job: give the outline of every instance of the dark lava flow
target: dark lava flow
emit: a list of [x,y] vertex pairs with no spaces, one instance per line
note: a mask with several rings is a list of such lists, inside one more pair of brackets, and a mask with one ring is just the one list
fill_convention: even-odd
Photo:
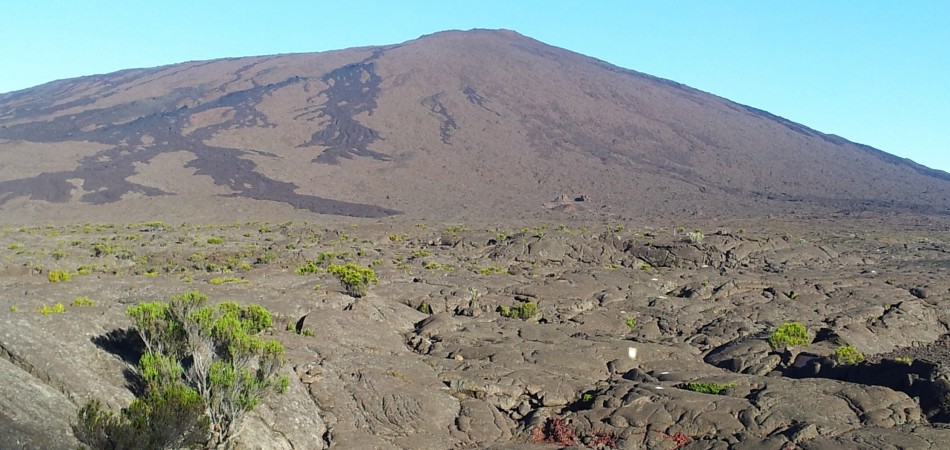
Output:
[[[301,77],[294,77],[281,82],[230,93],[215,100],[192,108],[174,106],[184,99],[198,100],[199,93],[188,90],[178,90],[149,104],[127,104],[44,120],[3,126],[0,130],[0,138],[38,142],[90,141],[114,147],[83,158],[75,170],[47,173],[20,179],[0,181],[0,205],[21,196],[58,203],[67,202],[76,186],[68,180],[80,180],[85,193],[80,200],[90,204],[104,204],[119,201],[124,194],[136,193],[148,196],[173,195],[159,189],[130,182],[128,178],[135,174],[135,164],[147,162],[163,152],[187,150],[196,157],[184,167],[196,169],[196,175],[210,176],[216,185],[226,186],[235,192],[230,196],[279,202],[320,214],[375,218],[396,215],[398,211],[374,205],[345,202],[317,196],[298,194],[294,183],[275,180],[257,172],[255,163],[241,157],[252,152],[240,149],[210,146],[204,143],[220,130],[238,127],[274,127],[255,107],[265,95],[288,85],[308,81]],[[375,108],[375,97],[379,88],[379,77],[372,72],[372,62],[340,67],[325,75],[323,80],[335,80],[325,92],[330,100],[323,111],[337,123],[314,136],[312,142],[331,147],[316,160],[327,162],[348,153],[379,158],[384,155],[364,149],[366,145],[378,137],[376,132],[356,122],[352,117],[361,112]],[[218,107],[229,107],[235,113],[228,121],[199,129],[186,136],[181,132],[191,114]],[[23,109],[34,114],[55,112],[59,108],[51,105]],[[347,105],[344,99],[354,99],[357,91],[361,100]],[[144,134],[152,138],[150,145],[142,142]],[[257,152],[272,157],[276,155]]]

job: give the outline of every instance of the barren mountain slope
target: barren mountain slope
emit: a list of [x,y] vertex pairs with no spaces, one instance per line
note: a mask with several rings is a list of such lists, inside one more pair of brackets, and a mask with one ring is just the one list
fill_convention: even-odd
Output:
[[328,216],[464,219],[557,218],[578,213],[586,217],[737,216],[867,210],[906,211],[942,215],[950,213],[950,175],[785,120],[675,83],[627,70],[506,31],[443,32],[398,45],[328,52],[194,62],[60,81],[0,96],[0,217],[7,221],[143,220],[160,216],[166,220],[220,221],[220,217],[317,219]]

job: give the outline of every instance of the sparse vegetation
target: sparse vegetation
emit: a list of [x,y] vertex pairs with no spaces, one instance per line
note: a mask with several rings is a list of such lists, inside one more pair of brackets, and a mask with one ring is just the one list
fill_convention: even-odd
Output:
[[789,346],[801,346],[810,344],[811,340],[808,335],[808,332],[804,325],[798,322],[786,322],[774,330],[769,336],[768,341],[773,348],[777,349]]
[[497,274],[503,274],[508,275],[508,270],[506,267],[498,265],[493,265],[482,267],[477,270],[479,274],[487,276]]
[[522,320],[527,320],[536,316],[538,313],[537,303],[533,301],[526,301],[512,307],[507,307],[503,306],[499,307],[499,311],[503,317],[510,318],[518,318]]
[[[173,405],[190,411],[200,404],[201,416],[211,427],[204,440],[210,448],[227,448],[237,432],[246,413],[255,408],[263,395],[271,391],[283,392],[290,380],[277,374],[284,362],[284,348],[279,342],[263,339],[260,333],[271,326],[271,315],[266,309],[256,305],[241,306],[233,302],[224,302],[211,306],[203,293],[193,291],[173,297],[169,302],[146,302],[128,308],[127,314],[133,321],[133,328],[145,342],[146,352],[139,361],[138,374],[146,386],[146,396],[141,400],[146,406],[152,397],[165,398],[172,392],[176,400]],[[95,408],[91,402],[80,414],[80,426],[86,423],[108,425],[108,421],[86,420]],[[139,422],[161,425],[163,418],[154,416],[152,408],[146,408]],[[199,425],[203,422],[193,417],[185,424],[181,418],[171,425],[185,428],[191,433],[196,432],[187,423]],[[128,417],[128,409],[136,408],[134,401],[120,416]]]
[[42,305],[40,308],[40,313],[45,316],[52,314],[60,314],[65,312],[65,306],[61,303],[55,303],[52,307],[47,305]]
[[72,276],[68,271],[55,269],[49,272],[47,277],[49,282],[54,283],[63,282],[67,282],[71,280]]
[[217,285],[229,283],[246,283],[249,281],[232,276],[226,277],[215,277],[210,279],[209,282],[210,284]]
[[835,361],[841,365],[854,365],[863,362],[865,359],[864,355],[851,345],[843,345],[835,349]]
[[637,323],[637,319],[633,317],[626,317],[625,322],[626,326],[631,330],[635,328]]
[[369,268],[362,267],[353,263],[349,263],[344,265],[331,265],[327,268],[327,272],[337,277],[341,284],[346,294],[356,298],[365,296],[367,294],[369,285],[379,283],[375,271]]
[[705,237],[703,233],[699,230],[695,230],[687,233],[686,234],[688,241],[692,244],[699,244],[703,242]]
[[411,252],[411,256],[414,258],[423,258],[431,256],[431,251],[430,251],[426,249],[416,249]]
[[87,296],[81,296],[75,298],[71,304],[71,306],[76,307],[90,307],[95,305],[95,302]]
[[690,382],[683,385],[683,388],[695,392],[719,395],[719,394],[728,389],[733,388],[737,385],[734,383],[716,383],[694,382]]
[[908,366],[913,364],[913,358],[906,356],[903,356],[895,358],[895,361],[902,364],[908,365]]

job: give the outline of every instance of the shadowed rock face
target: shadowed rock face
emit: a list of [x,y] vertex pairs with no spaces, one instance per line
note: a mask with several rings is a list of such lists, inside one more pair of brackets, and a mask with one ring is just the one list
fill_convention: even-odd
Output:
[[[15,198],[67,205],[135,205],[143,197],[183,196],[169,188],[193,175],[223,188],[215,195],[269,202],[312,213],[358,217],[384,217],[402,213],[420,218],[599,217],[717,217],[876,212],[950,215],[950,175],[707,93],[552,47],[508,31],[443,32],[402,44],[325,53],[214,60],[64,80],[0,96],[0,208],[9,208]],[[17,173],[25,152],[73,143],[99,143],[104,150],[73,156],[68,162],[34,159],[28,175]],[[582,208],[544,208],[554,198],[584,194],[589,200]],[[187,151],[188,160],[172,167],[161,155]],[[171,182],[155,182],[167,171],[180,177]],[[192,207],[215,200],[195,196]],[[152,178],[140,176],[146,165]]]

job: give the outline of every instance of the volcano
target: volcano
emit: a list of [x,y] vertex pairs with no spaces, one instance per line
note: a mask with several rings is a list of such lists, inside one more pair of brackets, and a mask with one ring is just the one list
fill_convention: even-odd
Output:
[[146,220],[153,218],[208,221],[237,218],[407,218],[457,220],[517,218],[557,220],[568,217],[755,217],[780,215],[847,214],[861,211],[950,215],[950,174],[673,82],[623,68],[503,30],[443,31],[401,44],[323,52],[199,61],[63,80],[0,96],[0,217],[7,221]]

